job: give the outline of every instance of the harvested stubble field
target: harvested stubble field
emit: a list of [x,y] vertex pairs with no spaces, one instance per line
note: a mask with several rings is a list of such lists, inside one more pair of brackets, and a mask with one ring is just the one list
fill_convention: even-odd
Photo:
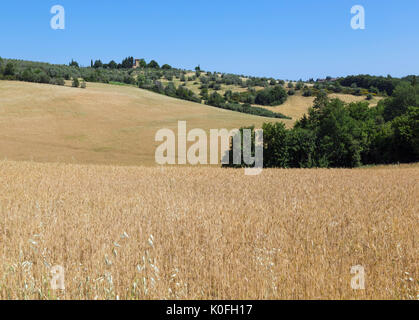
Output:
[[[252,125],[259,127],[265,122],[275,122],[281,119],[264,118],[203,105],[169,97],[133,87],[93,83],[89,83],[86,90],[67,87],[12,81],[0,81],[0,159],[25,161],[118,165],[155,165],[155,152],[160,143],[155,141],[156,131],[167,128],[177,132],[178,120],[187,121],[188,130],[195,128],[202,128],[209,134],[210,129],[225,128],[229,130]],[[293,120],[284,120],[285,124]]]
[[[419,168],[415,166],[398,166],[350,170],[266,170],[258,177],[246,177],[242,170],[214,168],[123,167],[2,161],[0,165],[0,299],[225,299],[362,299],[416,299],[418,292],[418,236],[419,232],[418,197]],[[65,291],[53,291],[50,287],[50,266],[61,265],[65,268]],[[351,287],[351,266],[362,265],[366,272],[365,290],[354,291]]]

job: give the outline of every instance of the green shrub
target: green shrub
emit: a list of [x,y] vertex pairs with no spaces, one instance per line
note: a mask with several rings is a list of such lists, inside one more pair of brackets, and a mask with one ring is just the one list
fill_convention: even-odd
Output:
[[165,88],[165,94],[168,96],[172,97],[176,97],[176,88],[173,82],[169,82]]
[[285,90],[282,86],[278,85],[276,87],[270,88],[265,89],[258,92],[255,99],[255,103],[261,105],[271,105],[269,106],[279,105],[285,102],[287,98],[287,94]]
[[303,95],[305,97],[309,97],[313,96],[313,92],[310,88],[306,88],[305,90],[304,88]]
[[213,86],[213,90],[217,91],[221,90],[221,85],[217,83],[216,82]]
[[357,96],[361,96],[362,94],[361,88],[356,88],[354,89],[353,90],[353,95]]
[[63,78],[52,78],[50,82],[50,84],[64,86],[65,84],[65,82]]
[[369,92],[375,94],[379,94],[379,90],[375,87],[371,86],[369,89]]
[[209,96],[209,92],[207,87],[202,87],[201,92],[200,90],[200,94],[202,98],[202,99],[207,100]]
[[72,87],[78,88],[80,85],[79,79],[77,78],[73,78],[72,85]]

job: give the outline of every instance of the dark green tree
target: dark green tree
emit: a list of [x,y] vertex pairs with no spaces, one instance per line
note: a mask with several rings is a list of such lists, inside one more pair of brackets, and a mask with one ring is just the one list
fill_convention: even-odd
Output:
[[72,59],[72,60],[69,64],[70,67],[74,67],[79,68],[79,66],[78,62],[77,62]]
[[393,155],[398,161],[403,162],[414,162],[419,160],[419,107],[418,106],[414,107],[409,107],[406,113],[396,118],[392,122],[392,127],[394,131],[394,142],[393,142],[395,154]]
[[97,60],[94,62],[94,66],[93,67],[97,69],[100,68],[104,67],[103,66],[103,64],[101,60]]
[[154,60],[153,60],[146,66],[149,68],[154,69],[158,69],[160,68],[158,63]]
[[322,108],[329,103],[329,99],[326,91],[324,90],[320,90],[316,95],[316,99],[315,97],[313,108],[318,109]]
[[131,57],[128,57],[124,59],[123,60],[121,64],[121,68],[125,69],[129,69],[133,68],[134,64],[134,59],[131,55]]
[[118,68],[118,64],[113,60],[111,60],[108,65],[109,68],[112,69],[116,69]]
[[386,121],[390,121],[393,119],[406,113],[407,109],[412,106],[415,107],[419,106],[419,84],[413,87],[410,83],[403,82],[396,87],[391,98],[387,99],[383,102],[385,106],[384,109],[384,117]]
[[144,59],[140,59],[139,64],[141,68],[146,68],[147,66],[147,64],[145,60]]
[[317,166],[316,160],[316,137],[315,132],[310,130],[298,128],[293,129],[288,131],[286,138],[287,149],[288,159],[287,163],[288,167],[295,168],[309,168]]
[[262,126],[263,132],[264,146],[264,167],[288,167],[289,163],[288,155],[287,136],[287,130],[283,123],[266,123]]
[[265,105],[271,105],[269,106],[279,105],[285,102],[287,98],[287,94],[285,90],[282,86],[278,85],[274,87],[265,89],[258,92],[256,96],[255,101],[256,104]]
[[8,62],[6,65],[6,66],[4,70],[4,75],[7,76],[14,76],[15,74],[15,66],[12,62]]

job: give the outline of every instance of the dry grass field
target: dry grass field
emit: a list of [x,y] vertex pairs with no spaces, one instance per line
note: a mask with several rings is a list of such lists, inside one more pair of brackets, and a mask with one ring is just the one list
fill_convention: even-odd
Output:
[[130,165],[153,165],[155,150],[160,143],[155,141],[155,134],[159,129],[168,128],[177,132],[177,120],[186,120],[188,129],[201,128],[209,132],[209,129],[231,129],[254,125],[259,127],[265,122],[279,121],[271,118],[266,118],[230,111],[172,98],[133,87],[89,83],[86,90],[49,85],[20,82],[0,81],[0,159],[23,160],[32,160],[40,162],[55,162]]
[[[274,112],[279,112],[285,115],[292,117],[293,121],[285,121],[286,126],[290,128],[294,125],[294,122],[302,117],[313,104],[315,97],[304,97],[300,91],[296,94],[288,97],[287,101],[281,105],[272,107],[266,106],[258,106],[270,110]],[[348,94],[336,93],[328,95],[330,99],[338,98],[346,103],[366,101],[364,96],[356,96]],[[371,107],[376,106],[383,97],[375,97],[370,101],[368,101]]]
[[[338,299],[416,299],[419,291],[418,239],[419,231],[418,188],[419,166],[396,166],[349,170],[266,170],[258,177],[248,177],[240,170],[213,168],[193,168],[127,167],[0,161],[0,299]],[[50,285],[50,266],[61,265],[65,268],[65,291],[52,291]],[[362,265],[366,271],[365,290],[351,289],[351,266]]]

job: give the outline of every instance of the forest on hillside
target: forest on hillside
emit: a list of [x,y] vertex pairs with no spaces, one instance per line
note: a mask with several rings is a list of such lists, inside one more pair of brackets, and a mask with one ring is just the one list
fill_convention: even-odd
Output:
[[[366,165],[419,162],[419,85],[414,81],[410,82],[402,81],[394,89],[391,96],[380,101],[377,106],[371,108],[367,102],[345,103],[338,99],[329,99],[324,92],[317,95],[313,107],[309,109],[308,115],[299,120],[292,129],[286,129],[283,123],[266,123],[262,126],[264,142],[264,167],[301,168],[324,167],[342,167],[351,168]],[[237,166],[232,163],[234,148],[230,148],[230,166]],[[252,137],[254,146],[255,133],[253,127]]]

